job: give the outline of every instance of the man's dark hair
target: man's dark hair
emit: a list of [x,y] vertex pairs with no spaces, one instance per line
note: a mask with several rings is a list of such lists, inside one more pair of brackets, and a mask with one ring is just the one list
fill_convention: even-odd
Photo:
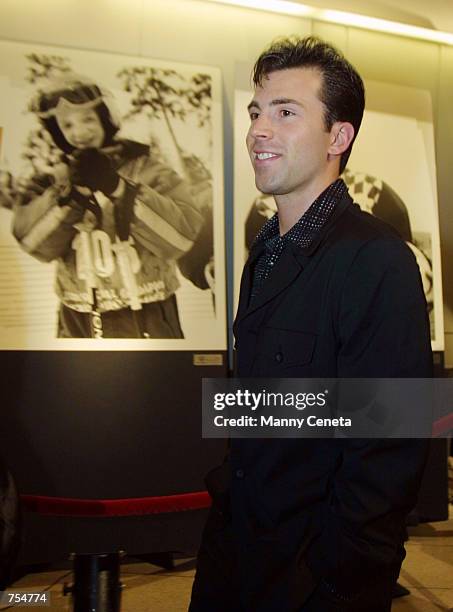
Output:
[[315,68],[322,74],[323,81],[319,94],[319,98],[325,107],[324,117],[326,129],[330,130],[335,121],[345,121],[351,123],[354,128],[354,137],[349,147],[342,155],[340,161],[340,174],[344,169],[351,152],[352,145],[358,133],[361,124],[365,102],[365,93],[363,81],[355,69],[338,50],[329,44],[315,37],[300,38],[293,35],[293,37],[277,39],[261,54],[255,64],[252,75],[254,86],[262,84],[263,79],[273,72],[293,68]]

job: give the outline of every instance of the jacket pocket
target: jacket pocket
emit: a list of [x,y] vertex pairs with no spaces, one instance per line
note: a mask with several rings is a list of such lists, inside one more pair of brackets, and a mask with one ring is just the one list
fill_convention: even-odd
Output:
[[264,357],[283,369],[289,367],[304,365],[309,363],[312,359],[316,343],[317,335],[303,331],[284,329],[269,327],[263,327],[260,331],[256,348],[256,353],[258,357]]

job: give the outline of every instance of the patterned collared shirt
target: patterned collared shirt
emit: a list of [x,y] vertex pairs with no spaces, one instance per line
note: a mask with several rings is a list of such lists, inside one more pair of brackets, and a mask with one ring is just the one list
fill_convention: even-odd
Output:
[[348,190],[342,179],[337,179],[317,198],[292,228],[282,236],[280,236],[279,227],[278,213],[268,220],[257,235],[254,242],[254,246],[260,242],[264,242],[264,250],[257,260],[253,272],[252,288],[250,295],[250,303],[254,300],[261,290],[263,285],[270,274],[276,262],[289,242],[293,242],[304,249],[310,245],[328,220],[337,205]]

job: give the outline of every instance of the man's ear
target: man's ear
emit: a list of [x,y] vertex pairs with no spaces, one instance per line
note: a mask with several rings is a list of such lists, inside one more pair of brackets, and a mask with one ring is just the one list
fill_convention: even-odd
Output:
[[347,150],[354,137],[354,128],[351,123],[338,121],[333,124],[330,132],[331,140],[328,153],[332,155],[340,155]]

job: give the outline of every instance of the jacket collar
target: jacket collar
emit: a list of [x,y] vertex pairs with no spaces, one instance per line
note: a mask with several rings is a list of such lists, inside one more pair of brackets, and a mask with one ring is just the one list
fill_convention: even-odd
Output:
[[308,257],[312,256],[330,233],[335,225],[338,219],[353,202],[352,198],[347,191],[346,191],[327,222],[307,247],[299,247],[298,250],[303,257]]

